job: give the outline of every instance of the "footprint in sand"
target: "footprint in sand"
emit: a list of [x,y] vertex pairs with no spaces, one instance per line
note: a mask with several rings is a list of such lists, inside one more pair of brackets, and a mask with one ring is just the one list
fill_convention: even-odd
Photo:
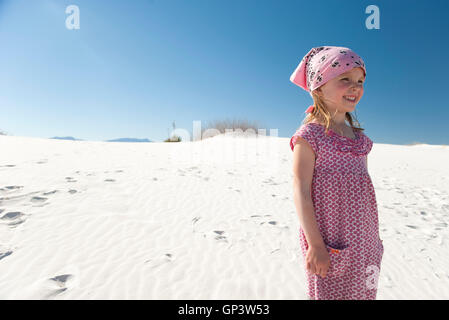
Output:
[[220,241],[224,241],[224,242],[228,243],[227,238],[228,237],[221,235],[225,232],[223,231],[217,230],[219,231],[212,231],[215,233],[219,235],[217,236],[215,236],[214,239],[220,242]]
[[174,259],[172,254],[171,253],[167,253],[162,256],[146,260],[147,261],[143,262],[152,268],[155,268],[167,263],[172,262]]
[[1,260],[6,257],[12,254],[13,252],[14,251],[10,251],[2,252],[0,250],[0,260]]
[[193,224],[197,222],[201,217],[195,217],[192,219],[193,223]]
[[[281,230],[285,229],[289,229],[289,226],[284,224],[280,224],[278,221],[272,220],[268,220],[259,222],[260,220],[260,218],[266,217],[270,217],[272,216],[268,214],[266,215],[251,215],[250,218],[253,218],[254,223],[258,223],[260,225],[268,224],[269,225],[276,226],[276,228]],[[246,219],[245,221],[247,221]],[[241,220],[242,222],[242,219]],[[257,221],[254,221],[255,220]]]
[[45,202],[48,198],[36,196],[34,197],[32,197],[30,201],[36,203],[41,203]]
[[0,217],[1,222],[4,223],[10,227],[14,228],[19,225],[23,223],[26,219],[22,218],[26,216],[24,213],[20,212],[7,212],[7,213]]
[[227,242],[227,237],[225,236],[216,236],[214,239],[218,241],[223,241],[227,243],[228,241]]
[[23,186],[6,186],[2,188],[0,188],[0,191],[3,191],[7,192],[15,190],[19,190],[23,188]]
[[54,191],[44,192],[43,195],[48,195],[53,194],[57,192],[57,190],[52,190]]
[[32,198],[31,197],[30,202],[34,203],[33,207],[42,207],[50,204],[49,202],[45,202],[49,199],[48,198],[36,196]]
[[22,217],[20,216],[24,216],[24,214],[20,212],[9,212],[5,214],[0,218],[2,220],[12,220]]
[[[2,197],[0,197],[0,204],[4,201],[8,203],[10,205],[16,203],[23,202],[25,198],[31,195],[41,193],[44,195],[49,195],[54,194],[58,191],[57,190],[53,190],[48,192],[43,192],[39,191],[31,192],[25,194],[12,196]],[[42,205],[46,205],[49,203],[43,203],[48,200],[48,198],[39,196],[33,196],[29,201],[33,203],[42,204]],[[9,190],[18,190],[24,187],[20,186],[8,186],[10,187],[5,187],[0,189],[0,191]]]
[[71,278],[73,276],[70,274],[64,274],[48,279],[54,281],[57,285],[61,287],[65,287],[66,285],[67,280]]
[[39,193],[39,191],[35,191],[37,192],[31,192],[26,194],[18,195],[14,196],[0,197],[0,204],[2,204],[4,202],[8,203],[9,205],[19,203],[24,201],[24,198],[34,194]]
[[267,178],[267,179],[262,181],[262,183],[265,183],[271,185],[279,185],[279,183],[277,183],[271,178]]
[[62,293],[68,289],[68,284],[69,280],[73,280],[74,276],[70,274],[62,274],[64,275],[59,275],[49,279],[49,281],[53,281],[51,282],[59,288],[55,290],[47,295],[45,298],[50,298],[58,295]]

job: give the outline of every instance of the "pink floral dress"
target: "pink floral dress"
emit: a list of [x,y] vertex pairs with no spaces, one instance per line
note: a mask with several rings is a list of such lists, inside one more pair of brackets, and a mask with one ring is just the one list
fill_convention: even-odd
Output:
[[302,125],[291,138],[290,143],[292,152],[299,136],[310,144],[316,156],[311,192],[317,221],[321,235],[325,243],[331,259],[330,266],[326,277],[309,273],[306,268],[305,259],[308,246],[302,227],[299,228],[299,238],[307,280],[307,293],[310,299],[317,300],[350,300],[376,300],[377,285],[384,248],[382,241],[379,236],[378,215],[375,191],[366,166],[366,158],[372,147],[373,143],[364,133],[354,130],[356,138],[352,139],[338,134],[329,128],[326,136],[324,125],[316,123],[308,123]]

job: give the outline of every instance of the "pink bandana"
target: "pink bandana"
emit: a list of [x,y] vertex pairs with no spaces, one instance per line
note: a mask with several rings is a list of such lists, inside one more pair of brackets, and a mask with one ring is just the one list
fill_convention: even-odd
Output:
[[[327,46],[313,47],[303,58],[296,69],[290,77],[290,81],[307,91],[310,92],[323,85],[330,80],[356,67],[362,68],[366,77],[366,69],[363,60],[354,52],[350,49],[345,47]],[[306,111],[306,113],[312,112],[314,107],[312,104]]]

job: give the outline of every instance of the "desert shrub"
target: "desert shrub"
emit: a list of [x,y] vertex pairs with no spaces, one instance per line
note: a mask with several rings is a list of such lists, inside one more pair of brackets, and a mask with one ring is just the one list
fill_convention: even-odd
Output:
[[181,142],[182,140],[180,136],[175,135],[171,137],[164,140],[164,142]]
[[206,122],[204,127],[202,123],[201,134],[203,137],[204,132],[209,129],[214,129],[218,130],[221,134],[225,134],[226,129],[234,131],[238,129],[242,130],[243,134],[249,129],[253,129],[256,135],[260,126],[257,122],[252,122],[252,123],[245,119],[235,119],[231,120],[226,118],[225,120],[215,120],[210,122]]

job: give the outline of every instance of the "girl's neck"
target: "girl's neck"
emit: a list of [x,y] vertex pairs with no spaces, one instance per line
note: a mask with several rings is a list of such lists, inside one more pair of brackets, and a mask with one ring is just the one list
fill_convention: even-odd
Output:
[[[329,127],[336,132],[341,133],[339,134],[344,135],[345,129],[346,131],[349,127],[350,128],[345,122],[343,124],[339,124],[334,121],[331,118]],[[326,121],[322,120],[321,121],[317,118],[312,121],[311,122],[320,124],[324,126]]]
[[[346,120],[345,120],[342,122],[337,122],[331,118],[330,121],[330,125],[331,127],[340,128],[347,128]],[[324,119],[320,119],[316,118],[311,122],[313,122],[325,125],[324,124],[326,123]]]

